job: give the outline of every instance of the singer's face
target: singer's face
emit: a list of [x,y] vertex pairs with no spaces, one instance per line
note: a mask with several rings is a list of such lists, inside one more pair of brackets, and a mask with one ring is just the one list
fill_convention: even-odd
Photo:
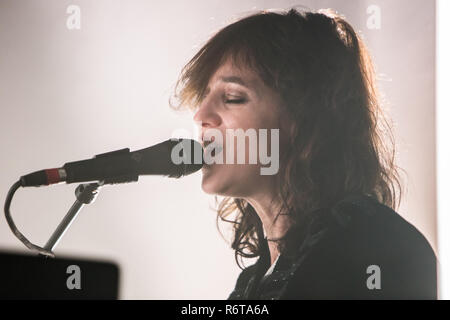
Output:
[[[259,194],[273,191],[276,173],[261,175],[261,167],[269,167],[267,163],[260,165],[260,158],[261,142],[266,148],[264,154],[270,155],[273,161],[276,155],[278,162],[278,151],[271,155],[272,145],[279,142],[271,140],[271,129],[280,129],[281,108],[278,95],[263,83],[257,74],[247,68],[239,68],[229,60],[218,68],[209,80],[208,86],[205,95],[196,112],[194,119],[200,127],[200,138],[206,146],[208,133],[220,132],[223,138],[222,150],[212,154],[215,160],[222,158],[224,164],[214,163],[203,167],[202,189],[207,193],[240,198],[250,198]],[[227,133],[228,129],[242,129],[244,133],[252,131],[258,139],[251,149],[249,138],[245,138],[245,146],[239,145],[238,138],[231,139]],[[245,154],[245,163],[238,164],[238,152]],[[250,162],[249,157],[250,152],[257,155],[257,163]],[[261,129],[267,129],[267,139],[260,136]],[[227,161],[227,156],[233,148],[233,161]],[[232,148],[229,144],[230,140],[235,140]],[[282,139],[282,130],[280,130],[280,142]]]

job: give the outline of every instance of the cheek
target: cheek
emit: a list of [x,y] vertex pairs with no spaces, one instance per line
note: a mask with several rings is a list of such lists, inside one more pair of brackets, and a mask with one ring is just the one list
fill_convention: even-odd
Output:
[[[228,113],[222,116],[223,122],[223,131],[222,129],[223,139],[222,141],[224,150],[223,158],[225,164],[230,162],[226,160],[227,154],[232,150],[227,150],[227,146],[233,145],[234,162],[232,163],[238,163],[237,154],[240,153],[245,155],[245,163],[250,163],[250,157],[256,157],[259,164],[259,146],[264,145],[266,154],[271,152],[273,143],[278,144],[278,152],[281,151],[280,144],[282,145],[284,137],[282,128],[280,128],[280,118],[278,106],[272,105],[260,105],[258,110],[258,106],[253,105],[244,109],[236,110],[232,110]],[[238,138],[234,136],[234,142],[229,141],[233,136],[233,132],[239,129],[247,133],[252,132],[249,136],[256,137],[251,143],[248,137],[245,138],[245,146],[242,142],[238,144]],[[273,129],[277,129],[278,133],[275,133]],[[233,158],[230,154],[229,159]],[[260,131],[264,128],[264,132]]]
[[241,110],[241,112],[237,112],[230,115],[226,116],[223,117],[223,126],[227,129],[243,129],[245,130],[251,128],[259,127],[259,124],[256,120],[255,122],[255,118],[254,114],[250,113],[247,111]]

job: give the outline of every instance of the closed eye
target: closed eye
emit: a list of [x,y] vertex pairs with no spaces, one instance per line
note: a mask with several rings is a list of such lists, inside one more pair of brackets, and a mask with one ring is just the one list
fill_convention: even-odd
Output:
[[233,104],[242,104],[246,101],[242,99],[238,100],[227,100],[226,103]]
[[227,99],[226,98],[225,103],[230,104],[242,104],[246,102],[246,99],[244,98],[240,98],[238,99]]

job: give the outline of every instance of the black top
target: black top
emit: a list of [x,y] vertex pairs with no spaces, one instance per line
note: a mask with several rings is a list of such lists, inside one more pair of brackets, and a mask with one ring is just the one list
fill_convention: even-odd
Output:
[[307,228],[306,236],[294,254],[289,255],[281,254],[273,271],[268,277],[260,281],[270,265],[267,258],[260,257],[255,264],[243,270],[239,276],[235,288],[228,299],[400,299],[437,299],[436,257],[432,248],[421,233],[392,209],[367,196],[348,198],[331,209],[318,211],[313,214]]

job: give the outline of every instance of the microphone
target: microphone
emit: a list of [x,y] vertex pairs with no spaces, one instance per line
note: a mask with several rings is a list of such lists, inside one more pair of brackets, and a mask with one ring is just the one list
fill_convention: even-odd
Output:
[[201,169],[203,165],[203,149],[201,144],[195,140],[187,139],[171,139],[147,148],[132,152],[127,148],[115,151],[97,155],[91,159],[65,163],[63,167],[37,171],[21,177],[20,180],[21,187],[27,187],[32,186],[36,187],[49,185],[62,182],[70,183],[74,183],[94,181],[101,181],[105,184],[112,184],[133,182],[138,181],[139,175],[158,175],[179,178],[193,173]]

